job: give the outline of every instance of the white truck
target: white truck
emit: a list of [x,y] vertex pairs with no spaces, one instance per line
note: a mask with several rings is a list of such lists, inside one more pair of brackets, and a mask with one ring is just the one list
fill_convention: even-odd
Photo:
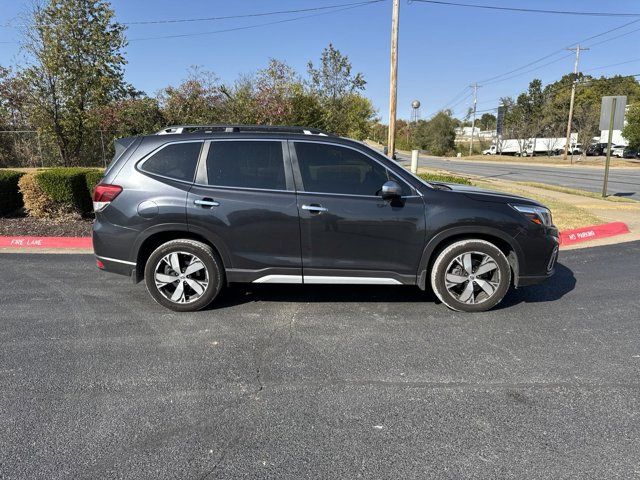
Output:
[[[495,154],[522,156],[533,156],[537,154],[556,155],[564,152],[566,142],[566,138],[560,137],[542,137],[544,138],[514,139],[503,139],[496,143],[492,144],[490,148],[483,151],[483,155],[497,155]],[[570,137],[570,143],[569,154],[577,154],[581,153],[581,145],[577,143],[578,137],[578,133],[572,133]]]

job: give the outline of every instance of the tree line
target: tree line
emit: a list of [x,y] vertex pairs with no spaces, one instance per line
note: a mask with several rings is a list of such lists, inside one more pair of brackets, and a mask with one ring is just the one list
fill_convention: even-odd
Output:
[[[323,50],[317,63],[309,62],[305,72],[298,72],[281,60],[272,59],[261,69],[230,82],[221,80],[213,72],[193,67],[179,84],[166,86],[150,96],[125,81],[127,29],[115,20],[115,12],[107,0],[49,0],[44,4],[35,6],[30,13],[30,25],[23,34],[22,46],[27,58],[18,66],[0,66],[0,166],[35,166],[44,165],[85,166],[99,165],[111,155],[113,138],[155,132],[170,124],[242,124],[303,125],[358,139],[369,138],[384,144],[387,138],[387,126],[380,122],[371,101],[363,95],[366,84],[362,74],[354,72],[349,58],[331,44]],[[578,132],[580,143],[587,146],[598,133],[600,103],[602,95],[627,95],[630,105],[624,134],[631,144],[640,147],[640,83],[632,76],[596,77],[570,74],[544,87],[539,78],[531,81],[527,90],[516,96],[499,99],[505,111],[503,138],[561,137],[565,135],[572,82],[578,82],[572,129]],[[399,149],[419,148],[433,155],[449,155],[468,152],[456,140],[455,128],[471,125],[470,112],[462,119],[455,118],[450,110],[442,110],[429,119],[415,122],[398,121],[396,142]],[[496,115],[484,112],[475,122],[483,130],[496,129]]]
[[[30,15],[32,22],[21,41],[27,60],[19,67],[0,66],[0,130],[14,132],[16,135],[0,134],[0,166],[38,166],[46,156],[48,165],[98,165],[101,161],[100,151],[110,147],[114,137],[152,133],[172,124],[236,124],[305,125],[360,139],[367,138],[375,118],[375,111],[370,100],[363,95],[366,82],[361,73],[354,72],[349,58],[331,44],[323,50],[317,64],[310,60],[304,73],[297,72],[283,61],[271,58],[265,67],[229,83],[221,80],[212,72],[193,67],[180,84],[168,86],[149,96],[124,80],[126,57],[124,51],[127,44],[125,27],[116,21],[110,3],[102,0],[50,0],[46,5],[34,7]],[[37,135],[18,135],[18,131],[36,131]]]

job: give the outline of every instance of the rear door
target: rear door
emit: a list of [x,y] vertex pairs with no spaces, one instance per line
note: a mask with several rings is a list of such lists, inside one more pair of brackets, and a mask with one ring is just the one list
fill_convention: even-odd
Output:
[[257,282],[301,283],[300,231],[295,191],[285,142],[277,140],[241,139],[206,141],[196,177],[196,182],[188,194],[187,205],[189,228],[195,232],[205,233],[225,250],[228,281]]
[[[298,194],[304,278],[304,283],[414,283],[425,241],[425,220],[423,199],[415,190],[374,158],[354,148],[341,145],[309,141],[291,141],[290,146]],[[391,201],[383,200],[379,195],[382,185],[391,179],[403,186],[403,198]]]

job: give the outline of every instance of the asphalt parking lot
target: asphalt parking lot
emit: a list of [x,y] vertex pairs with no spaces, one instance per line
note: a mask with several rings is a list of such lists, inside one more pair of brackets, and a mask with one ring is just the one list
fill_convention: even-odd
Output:
[[0,254],[0,478],[287,478],[640,478],[640,242],[563,252],[556,277],[545,285],[515,291],[500,309],[482,314],[457,314],[435,303],[433,296],[408,287],[352,287],[252,286],[230,288],[215,308],[194,314],[173,314],[150,300],[142,285],[132,286],[128,279],[96,271],[91,255]]

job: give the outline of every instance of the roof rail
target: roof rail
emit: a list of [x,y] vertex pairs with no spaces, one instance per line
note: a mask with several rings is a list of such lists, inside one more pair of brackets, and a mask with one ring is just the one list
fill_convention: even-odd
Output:
[[255,125],[234,125],[216,124],[214,125],[174,125],[165,128],[156,133],[157,135],[174,134],[203,133],[217,133],[224,132],[228,133],[241,132],[276,133],[285,133],[326,136],[334,136],[327,132],[314,128],[295,126],[277,126]]

